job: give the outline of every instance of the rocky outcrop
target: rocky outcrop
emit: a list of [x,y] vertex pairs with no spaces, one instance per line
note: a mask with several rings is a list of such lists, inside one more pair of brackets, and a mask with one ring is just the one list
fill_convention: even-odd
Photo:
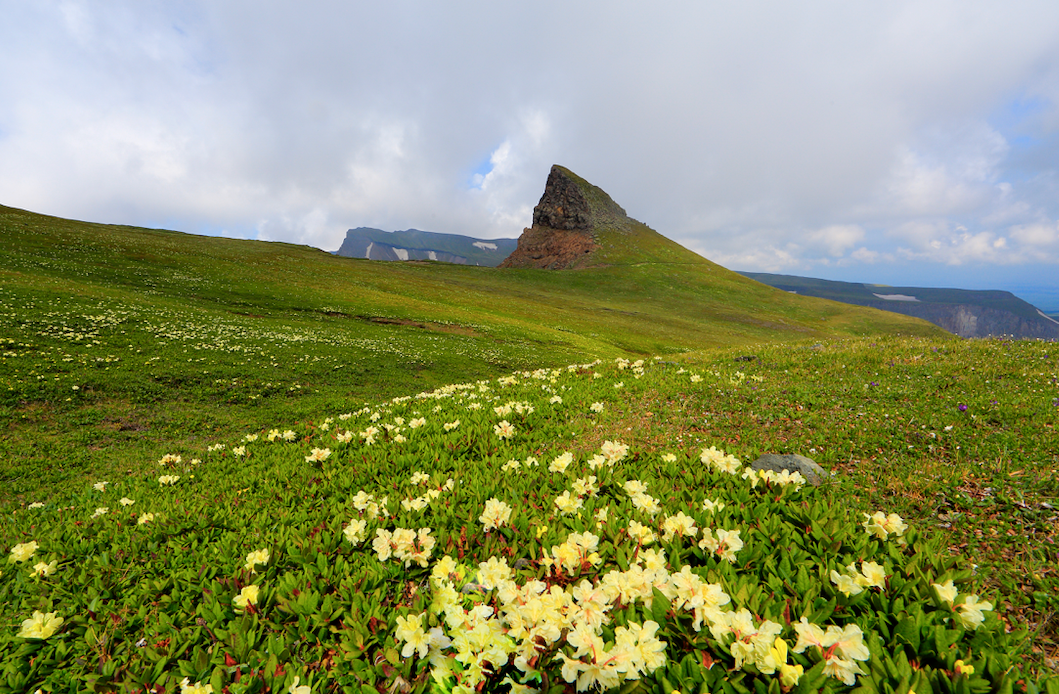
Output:
[[534,209],[532,226],[524,230],[518,241],[517,249],[500,264],[501,268],[569,269],[580,266],[598,247],[598,230],[602,227],[622,229],[631,223],[624,210],[603,191],[558,164],[551,168],[542,197]]
[[768,470],[774,472],[788,471],[792,472],[799,472],[811,486],[818,486],[830,479],[830,474],[811,459],[797,454],[780,454],[766,453],[751,463],[751,468],[756,471]]

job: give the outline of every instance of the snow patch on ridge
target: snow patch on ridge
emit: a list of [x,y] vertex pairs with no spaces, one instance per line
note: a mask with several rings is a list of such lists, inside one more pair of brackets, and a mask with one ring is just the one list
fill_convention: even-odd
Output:
[[913,296],[898,294],[881,294],[873,292],[873,295],[878,298],[885,300],[894,301],[919,302],[920,300]]
[[485,250],[497,250],[497,244],[480,241],[475,241],[472,245],[480,249]]
[[393,248],[394,252],[401,261],[407,261],[409,258],[409,253],[407,249],[399,248]]
[[1059,324],[1059,321],[1057,321],[1043,312],[1039,309],[1037,309],[1038,314],[1044,318],[1054,323]]

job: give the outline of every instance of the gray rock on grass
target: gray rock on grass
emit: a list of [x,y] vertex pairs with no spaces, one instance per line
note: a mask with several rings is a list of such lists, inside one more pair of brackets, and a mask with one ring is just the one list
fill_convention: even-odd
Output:
[[769,470],[775,472],[786,470],[792,472],[799,472],[810,485],[817,486],[830,479],[830,474],[811,459],[797,454],[778,454],[766,453],[750,464],[755,471]]

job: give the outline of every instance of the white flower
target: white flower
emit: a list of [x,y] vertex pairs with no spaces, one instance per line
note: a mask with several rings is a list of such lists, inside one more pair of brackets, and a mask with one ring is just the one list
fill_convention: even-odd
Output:
[[604,410],[604,406],[602,402],[595,402],[590,405],[590,410],[595,413],[600,413]]

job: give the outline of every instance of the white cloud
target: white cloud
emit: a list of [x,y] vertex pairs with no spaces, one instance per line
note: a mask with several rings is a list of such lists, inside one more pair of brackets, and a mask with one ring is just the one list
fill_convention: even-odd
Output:
[[[105,223],[163,224],[189,231],[214,229],[336,248],[348,227],[419,228],[487,237],[515,236],[528,224],[551,164],[560,162],[609,192],[630,214],[723,264],[739,269],[804,272],[869,264],[876,270],[910,256],[939,267],[967,267],[977,262],[1045,264],[1057,254],[1053,222],[1059,215],[1059,7],[1047,0],[1009,5],[912,0],[873,5],[776,5],[767,14],[750,5],[619,6],[597,1],[459,6],[348,3],[331,0],[309,6],[223,0],[157,4],[45,0],[6,5],[0,45],[20,60],[0,62],[0,203]],[[471,188],[471,172],[486,158],[491,164]]]
[[807,237],[810,243],[823,246],[829,255],[836,258],[843,256],[847,251],[865,238],[865,230],[859,225],[845,224],[847,225],[831,225],[809,233]]

